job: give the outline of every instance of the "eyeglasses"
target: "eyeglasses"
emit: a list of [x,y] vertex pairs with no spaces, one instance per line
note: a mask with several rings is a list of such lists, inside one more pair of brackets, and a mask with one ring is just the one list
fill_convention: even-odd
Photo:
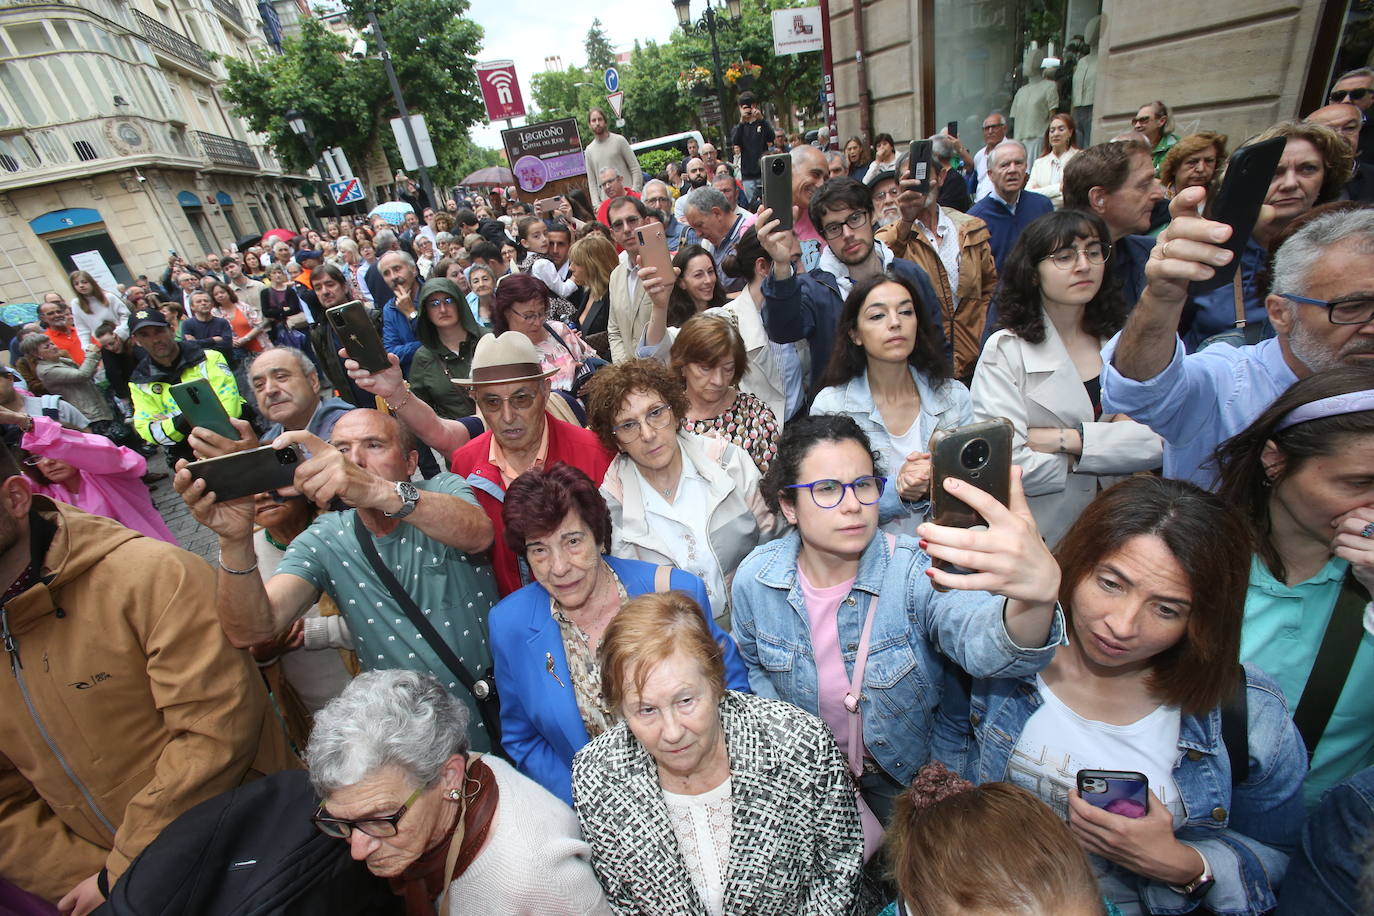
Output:
[[612,433],[618,442],[627,443],[641,435],[641,427],[646,424],[652,430],[661,430],[669,426],[675,420],[670,406],[663,404],[651,410],[641,419],[628,420],[612,427]]
[[373,838],[385,838],[395,836],[398,832],[398,822],[406,813],[422,792],[422,788],[417,788],[394,814],[356,820],[351,820],[331,817],[325,814],[323,804],[319,807],[311,819],[317,828],[327,836],[347,840],[354,828]]
[[611,187],[623,181],[619,176],[614,178],[605,180],[600,183],[600,187],[604,189],[605,188]]
[[873,192],[873,198],[877,200],[898,199],[902,189],[895,187]]
[[490,393],[481,395],[475,399],[484,412],[497,413],[502,409],[504,404],[509,403],[512,408],[518,411],[522,411],[532,407],[536,399],[536,394],[523,390],[506,397]]
[[998,129],[1005,129],[1007,125],[1004,123],[997,123],[995,124],[985,124],[981,127],[983,131],[990,131]]
[[1138,124],[1147,122],[1157,117],[1153,115],[1149,116],[1141,116],[1132,117],[1131,122],[1133,124]]
[[457,302],[452,296],[444,296],[427,299],[424,304],[430,308],[435,308],[443,306],[457,307]]
[[871,222],[871,213],[864,210],[859,210],[852,213],[841,222],[826,225],[821,228],[821,234],[827,239],[835,239],[841,236],[846,225],[854,231]]
[[1374,89],[1368,88],[1358,88],[1350,90],[1332,90],[1328,97],[1328,101],[1332,103],[1338,103],[1346,101],[1347,97],[1351,101],[1358,101],[1362,100],[1372,93]]
[[44,460],[45,460],[43,456],[35,455],[29,455],[23,459],[23,464],[30,467],[36,467]]
[[622,231],[635,227],[640,223],[642,218],[637,215],[613,222],[610,225],[613,230]]
[[549,315],[547,309],[531,312],[520,312],[512,309],[511,314],[526,322],[532,322],[541,321]]
[[1357,295],[1328,301],[1291,294],[1279,294],[1281,297],[1297,303],[1326,307],[1330,323],[1338,325],[1362,325],[1374,320],[1374,298],[1367,295]]
[[1109,259],[1110,253],[1110,246],[1102,243],[1091,243],[1084,248],[1070,247],[1061,248],[1046,256],[1043,260],[1052,262],[1054,266],[1062,270],[1071,270],[1077,265],[1080,255],[1085,257],[1090,265],[1101,265]]
[[839,506],[843,500],[846,489],[851,489],[859,502],[864,505],[871,505],[878,502],[885,488],[886,478],[869,475],[859,477],[847,484],[834,479],[824,479],[805,484],[788,485],[785,489],[808,489],[815,504],[820,508],[829,509]]

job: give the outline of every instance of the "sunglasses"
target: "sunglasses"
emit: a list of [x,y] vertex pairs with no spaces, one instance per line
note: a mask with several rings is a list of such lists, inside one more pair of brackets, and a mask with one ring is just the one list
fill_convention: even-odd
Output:
[[1332,90],[1328,97],[1328,101],[1332,103],[1338,103],[1346,101],[1348,99],[1352,101],[1359,101],[1364,99],[1374,92],[1374,89],[1368,88],[1358,88],[1350,90]]

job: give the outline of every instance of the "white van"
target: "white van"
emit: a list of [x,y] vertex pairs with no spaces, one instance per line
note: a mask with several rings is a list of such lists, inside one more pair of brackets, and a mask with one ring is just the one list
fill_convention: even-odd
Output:
[[636,154],[648,151],[674,149],[684,156],[686,155],[688,140],[695,139],[699,148],[706,143],[700,131],[692,130],[630,144],[632,151]]

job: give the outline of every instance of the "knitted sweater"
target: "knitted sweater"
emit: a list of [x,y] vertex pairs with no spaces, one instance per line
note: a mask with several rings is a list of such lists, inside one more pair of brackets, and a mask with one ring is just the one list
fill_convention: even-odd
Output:
[[625,187],[638,191],[642,191],[643,181],[642,169],[628,142],[622,135],[608,133],[604,139],[593,139],[584,150],[586,173],[593,207],[598,207],[605,196],[600,186],[599,173],[603,168],[615,168],[623,178]]

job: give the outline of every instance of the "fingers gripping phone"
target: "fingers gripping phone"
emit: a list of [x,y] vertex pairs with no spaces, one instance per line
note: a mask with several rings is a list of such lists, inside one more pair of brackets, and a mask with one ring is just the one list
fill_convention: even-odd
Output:
[[326,316],[337,334],[349,356],[370,373],[386,370],[390,365],[384,345],[362,302],[356,300],[326,309]]
[[170,393],[179,410],[193,426],[208,429],[228,439],[239,441],[241,434],[232,426],[228,413],[216,395],[212,385],[206,379],[195,379],[170,387]]
[[1287,143],[1287,138],[1280,136],[1239,149],[1229,158],[1221,185],[1208,209],[1208,218],[1232,226],[1232,235],[1220,246],[1232,252],[1234,258],[1227,264],[1214,268],[1215,274],[1210,279],[1189,283],[1189,295],[1194,296],[1231,284],[1239,265],[1241,253],[1250,237]]
[[[944,480],[953,478],[984,491],[1006,506],[1009,502],[1012,444],[1012,425],[1005,417],[990,420],[955,428],[938,429],[932,434],[928,448],[931,455],[932,475],[930,487],[931,521],[938,525],[967,528],[985,528],[987,523],[980,513],[963,501],[945,491]],[[936,568],[960,574],[975,572],[934,558],[931,564]]]
[[1112,771],[1089,769],[1078,770],[1076,779],[1078,792],[1083,800],[1102,810],[1130,818],[1141,818],[1147,816],[1149,799],[1148,780],[1144,774],[1133,771]]
[[909,152],[908,167],[910,171],[911,179],[918,183],[914,190],[924,194],[929,193],[931,182],[931,164],[933,144],[928,140],[919,140],[911,142]]
[[790,153],[765,155],[761,160],[761,169],[763,186],[762,197],[763,206],[772,210],[773,216],[778,222],[777,231],[791,230],[793,226],[792,201],[792,165]]
[[659,279],[671,285],[674,281],[672,261],[668,251],[665,232],[662,224],[655,219],[635,230],[639,245],[639,263],[641,268],[648,267],[656,268]]
[[292,486],[296,468],[305,460],[299,447],[295,445],[280,449],[267,445],[257,448],[193,462],[185,466],[193,478],[205,481],[207,491],[214,493],[216,503]]

